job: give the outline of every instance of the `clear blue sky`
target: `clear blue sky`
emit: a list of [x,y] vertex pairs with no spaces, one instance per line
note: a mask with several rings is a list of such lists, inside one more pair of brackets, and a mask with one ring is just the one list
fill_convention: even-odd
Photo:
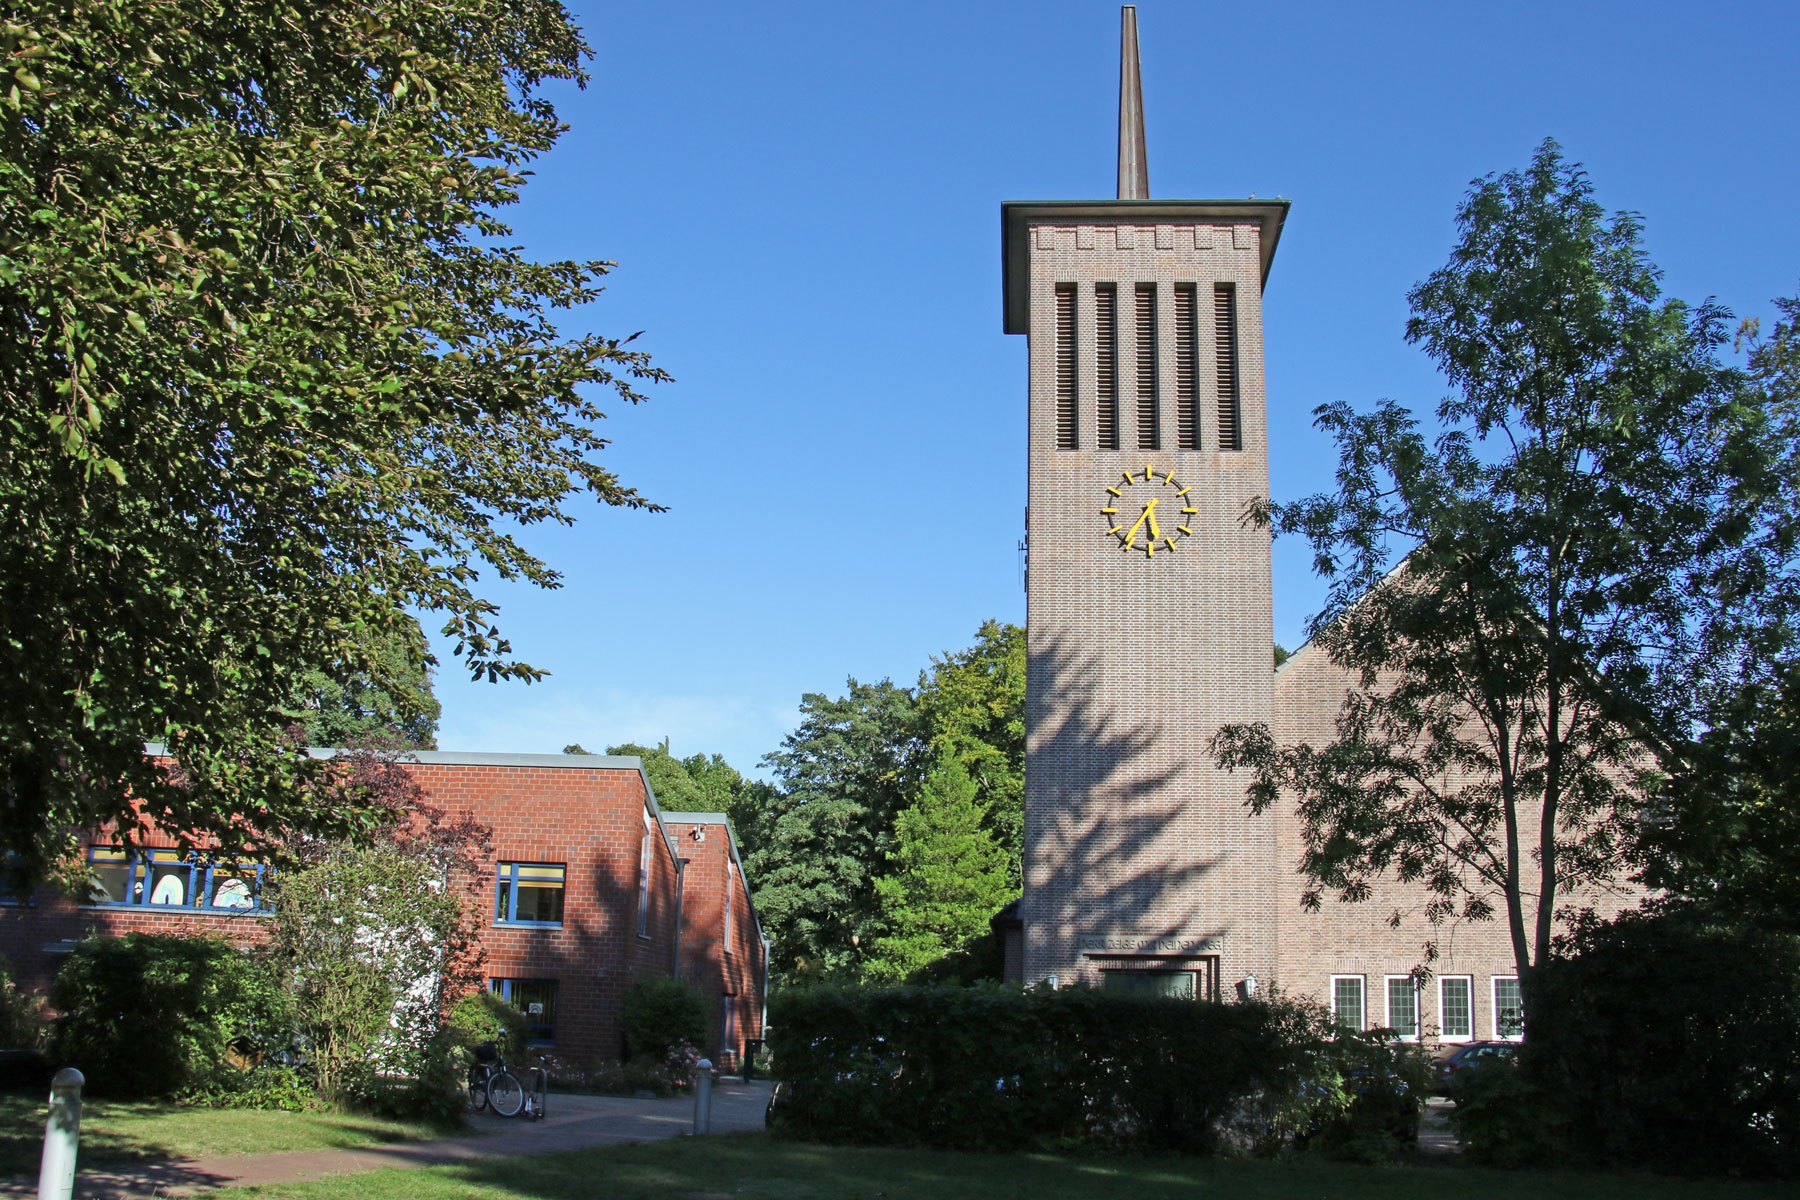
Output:
[[[444,749],[538,752],[669,738],[675,753],[718,752],[746,771],[794,725],[802,692],[839,693],[847,676],[911,683],[931,656],[966,645],[983,618],[1025,620],[1018,554],[1025,497],[1025,339],[1001,334],[999,208],[1001,200],[1110,198],[1114,184],[1119,4],[1094,0],[829,5],[658,2],[573,5],[597,53],[589,88],[555,93],[570,132],[538,168],[514,222],[532,254],[618,261],[607,296],[564,324],[639,339],[678,380],[607,421],[609,466],[671,511],[655,516],[584,507],[574,529],[528,531],[528,542],[566,574],[557,592],[492,586],[518,653],[554,674],[538,686],[470,684],[447,657],[438,679]],[[1670,294],[1768,318],[1771,297],[1800,293],[1798,6],[1793,3],[1216,4],[1147,0],[1139,8],[1153,197],[1288,197],[1294,202],[1264,300],[1273,492],[1284,500],[1328,485],[1334,460],[1309,415],[1321,402],[1389,397],[1429,410],[1443,390],[1429,363],[1402,339],[1406,290],[1446,259],[1455,207],[1472,177],[1522,166],[1546,135],[1589,168],[1603,204],[1638,211]],[[1321,596],[1299,544],[1276,545],[1275,637],[1292,647]]]

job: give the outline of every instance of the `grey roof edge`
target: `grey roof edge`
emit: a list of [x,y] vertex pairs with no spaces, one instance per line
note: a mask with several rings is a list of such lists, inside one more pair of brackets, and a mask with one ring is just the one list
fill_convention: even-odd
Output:
[[1262,282],[1266,284],[1291,202],[1286,198],[1188,199],[1008,201],[1001,203],[1004,331],[1009,334],[1028,332],[1029,290],[1022,281],[1029,255],[1026,232],[1034,217],[1066,221],[1087,216],[1114,223],[1128,216],[1143,219],[1167,218],[1188,220],[1210,218],[1238,219],[1254,214],[1265,233],[1261,240]]

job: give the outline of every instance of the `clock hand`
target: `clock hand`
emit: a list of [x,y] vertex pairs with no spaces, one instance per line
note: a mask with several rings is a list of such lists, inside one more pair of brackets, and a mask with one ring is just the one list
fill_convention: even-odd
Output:
[[1137,532],[1151,516],[1155,501],[1152,501],[1145,509],[1143,513],[1124,535],[1124,543],[1127,547],[1133,544]]
[[1161,534],[1153,511],[1160,499],[1152,498],[1146,505],[1144,516],[1148,521],[1149,537],[1152,542],[1160,538]]

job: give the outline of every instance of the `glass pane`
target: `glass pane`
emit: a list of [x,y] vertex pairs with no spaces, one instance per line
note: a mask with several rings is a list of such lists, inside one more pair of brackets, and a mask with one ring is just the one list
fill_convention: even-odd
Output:
[[1388,1025],[1399,1037],[1416,1038],[1418,1034],[1417,992],[1410,977],[1387,980],[1388,998]]
[[1468,1038],[1472,1036],[1472,1022],[1470,980],[1462,978],[1446,978],[1441,981],[1440,995],[1442,1036],[1446,1038]]
[[215,909],[248,910],[258,907],[258,891],[255,867],[227,866],[215,866],[211,872],[209,905]]
[[1185,999],[1196,998],[1195,972],[1178,970],[1125,970],[1102,971],[1103,990],[1114,994],[1139,997],[1159,997]]
[[514,918],[519,921],[546,922],[560,923],[563,915],[563,886],[560,880],[554,883],[520,880],[517,886],[517,906]]
[[192,867],[168,852],[154,851],[148,866],[149,903],[153,905],[179,907],[188,905],[193,899],[190,892]]
[[512,886],[509,880],[502,875],[498,883],[496,911],[496,919],[501,921],[512,920],[513,916],[511,909],[511,894]]
[[510,979],[497,981],[500,985],[499,989],[517,1009],[527,1017],[527,1037],[534,1042],[554,1041],[557,980]]
[[1358,978],[1344,978],[1333,981],[1333,1007],[1337,1025],[1348,1029],[1359,1030],[1364,1029],[1362,980]]
[[1494,983],[1496,1032],[1499,1037],[1518,1037],[1522,1032],[1522,1005],[1517,978],[1495,978]]
[[95,888],[89,900],[93,903],[107,903],[120,904],[129,903],[131,898],[129,894],[131,870],[131,865],[124,851],[96,849],[91,852],[90,864],[95,876]]

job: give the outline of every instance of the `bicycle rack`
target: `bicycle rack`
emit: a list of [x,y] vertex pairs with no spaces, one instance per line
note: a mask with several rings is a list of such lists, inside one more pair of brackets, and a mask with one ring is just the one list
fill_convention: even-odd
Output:
[[529,1068],[526,1103],[520,1115],[529,1119],[540,1120],[547,1116],[548,1071],[542,1067]]

